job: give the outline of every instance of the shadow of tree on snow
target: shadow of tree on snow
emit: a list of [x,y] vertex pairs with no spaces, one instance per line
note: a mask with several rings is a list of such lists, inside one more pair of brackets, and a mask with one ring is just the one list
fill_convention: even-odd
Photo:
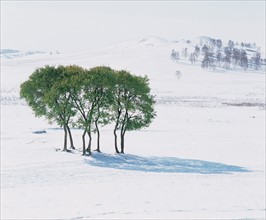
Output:
[[95,153],[89,158],[84,160],[87,164],[98,167],[103,167],[116,169],[149,172],[155,172],[178,173],[189,173],[212,174],[226,174],[234,172],[250,172],[242,167],[236,166],[228,165],[220,163],[211,162],[200,160],[186,159],[182,159],[174,157],[145,157],[127,154],[123,155],[113,155],[101,153]]

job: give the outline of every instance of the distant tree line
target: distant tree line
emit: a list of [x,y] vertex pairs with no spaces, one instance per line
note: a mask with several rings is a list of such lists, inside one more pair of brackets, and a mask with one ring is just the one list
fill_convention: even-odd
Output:
[[[133,75],[128,72],[123,70],[117,71],[105,66],[94,67],[88,70],[78,66],[47,66],[39,68],[32,73],[28,80],[21,84],[20,96],[25,99],[27,103],[32,109],[37,117],[44,116],[51,123],[56,122],[64,131],[63,151],[68,151],[68,138],[70,143],[69,148],[75,149],[71,132],[71,128],[78,128],[83,130],[82,139],[82,149],[83,155],[91,155],[92,133],[96,133],[97,137],[97,146],[96,150],[100,153],[100,127],[110,124],[114,125],[113,130],[115,153],[124,153],[125,143],[125,135],[127,131],[136,130],[149,126],[156,115],[154,108],[155,103],[154,98],[150,93],[149,80],[146,76],[144,77]],[[120,136],[120,149],[118,142],[118,136]],[[85,138],[87,136],[89,140],[87,144]]]
[[[183,48],[181,54],[186,60],[187,56],[192,65],[197,62],[201,62],[201,68],[208,68],[215,69],[216,67],[228,69],[233,68],[233,69],[240,68],[244,70],[251,69],[259,70],[262,65],[266,66],[266,59],[262,59],[260,52],[256,50],[256,44],[246,43],[242,42],[239,47],[239,44],[229,40],[226,46],[223,47],[223,42],[219,39],[208,39],[208,43],[201,41],[200,46],[196,45],[193,52],[188,53],[188,48]],[[171,53],[171,59],[176,62],[180,59],[179,52],[173,49]],[[253,55],[248,57],[248,53]]]

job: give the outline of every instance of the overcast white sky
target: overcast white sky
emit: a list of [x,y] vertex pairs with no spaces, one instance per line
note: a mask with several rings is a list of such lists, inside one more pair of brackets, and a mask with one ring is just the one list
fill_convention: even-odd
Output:
[[63,1],[14,1],[10,2],[1,0],[1,49],[6,48],[25,50],[31,49],[36,50],[69,50],[96,49],[105,47],[131,40],[138,39],[148,36],[157,36],[171,40],[177,40],[183,38],[191,38],[204,35],[210,36],[216,38],[222,38],[248,42],[255,42],[265,48],[265,1],[174,1],[148,1],[144,2],[136,1]]

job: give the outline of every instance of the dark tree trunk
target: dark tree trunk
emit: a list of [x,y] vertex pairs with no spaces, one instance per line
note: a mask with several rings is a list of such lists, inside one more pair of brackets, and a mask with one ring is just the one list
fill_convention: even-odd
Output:
[[124,142],[124,138],[126,130],[126,123],[128,115],[127,110],[125,115],[122,124],[123,122],[121,129],[121,134],[120,132],[121,140],[121,153],[124,154],[124,145],[125,147]]
[[81,155],[86,155],[86,151],[85,140],[86,131],[85,129],[82,136],[83,146],[83,154]]
[[115,149],[116,153],[119,153],[117,141],[117,136],[116,132],[118,125],[118,123],[117,123],[114,129],[113,134],[114,132],[115,142]]
[[120,115],[121,115],[121,113],[119,110],[118,115],[115,126],[113,133],[114,133],[115,141],[115,149],[116,153],[119,153],[117,141],[117,136],[116,132],[118,127]]
[[90,156],[91,154],[91,141],[92,143],[91,131],[87,131],[87,133],[89,137],[89,141],[88,146],[86,150],[86,153],[87,151]]
[[97,135],[97,149],[96,150],[97,152],[101,152],[100,149],[100,132],[98,126],[98,118],[95,122],[95,124]]
[[121,130],[121,153],[124,154],[125,141],[124,140],[126,130]]
[[65,125],[64,127],[64,146],[63,151],[67,151],[67,129]]
[[68,135],[69,133],[70,147],[71,149],[75,149],[72,136],[71,131],[68,125],[67,124]]

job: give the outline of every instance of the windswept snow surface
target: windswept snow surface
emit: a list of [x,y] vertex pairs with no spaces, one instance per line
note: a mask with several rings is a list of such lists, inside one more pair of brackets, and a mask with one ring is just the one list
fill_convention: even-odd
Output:
[[[150,37],[142,40],[121,45],[104,51],[75,54],[59,54],[52,56],[47,54],[16,58],[9,60],[1,60],[1,219],[92,219],[107,218],[210,219],[265,219],[265,74],[253,72],[217,71],[202,70],[198,64],[192,65],[183,60],[177,63],[170,61],[170,54],[174,44],[158,38]],[[77,150],[72,153],[64,153],[57,150],[62,148],[63,132],[56,124],[50,125],[42,118],[35,118],[31,110],[19,96],[19,86],[35,69],[45,65],[74,64],[89,68],[98,65],[107,65],[116,69],[126,69],[135,74],[148,75],[152,89],[152,93],[156,95],[156,105],[157,117],[150,127],[138,132],[129,132],[126,137],[126,155],[114,155],[112,126],[102,128],[102,154],[95,153],[90,157],[81,157],[81,130],[73,130],[74,139]]]
[[34,55],[39,54],[43,54],[47,52],[37,51],[23,51],[8,49],[1,49],[0,51],[0,55],[1,59],[10,59],[17,58],[21,57]]

